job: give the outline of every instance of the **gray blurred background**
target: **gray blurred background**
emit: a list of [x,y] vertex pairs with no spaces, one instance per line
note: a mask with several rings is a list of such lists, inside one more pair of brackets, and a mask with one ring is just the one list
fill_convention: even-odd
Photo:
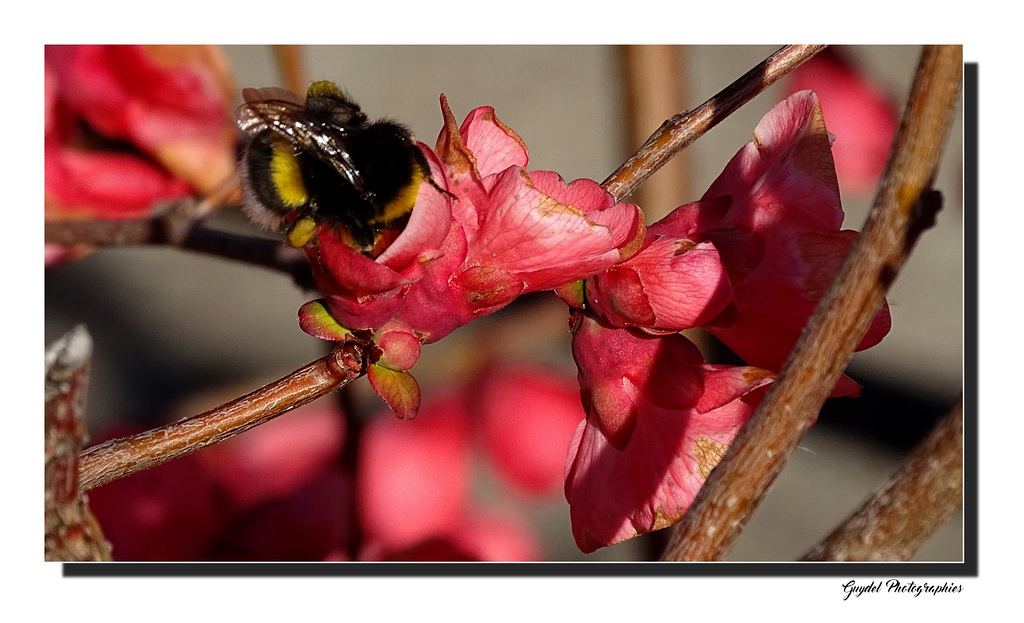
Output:
[[[47,271],[45,284],[47,345],[77,323],[86,323],[96,343],[88,412],[90,431],[94,434],[119,421],[147,426],[189,415],[175,410],[184,400],[212,407],[234,396],[214,392],[228,384],[240,395],[324,355],[324,343],[299,331],[296,308],[316,296],[301,291],[284,276],[224,260],[157,248],[104,250],[75,263]],[[866,386],[861,399],[830,401],[818,424],[802,443],[729,557],[731,561],[794,560],[859,506],[961,391],[963,339],[962,261],[961,124],[955,124],[937,186],[947,201],[935,228],[926,232],[889,296],[894,328],[879,346],[855,356],[849,374]],[[475,106],[493,105],[499,118],[521,136],[530,149],[530,168],[556,170],[566,178],[604,179],[644,140],[629,137],[622,49],[602,46],[340,46],[305,48],[305,68],[309,79],[331,79],[347,89],[371,117],[393,117],[408,125],[420,140],[432,145],[442,124],[437,97],[444,92],[459,122]],[[426,397],[454,367],[446,358],[484,345],[504,357],[537,358],[574,376],[564,306],[549,296],[504,311],[426,348],[416,371]],[[685,151],[686,178],[670,205],[642,205],[651,215],[699,198],[732,156],[751,136],[757,121],[787,93],[783,82],[767,90]],[[779,46],[712,46],[675,49],[683,109],[695,107],[776,50]],[[648,558],[657,551],[665,535],[657,534],[584,556],[576,550],[569,533],[567,504],[562,500],[527,504],[542,530],[550,560],[608,560]],[[871,46],[845,49],[903,105],[920,50],[917,46]],[[283,80],[269,46],[227,46],[239,87],[281,85]],[[962,526],[959,514],[920,551],[919,560],[962,560]],[[843,193],[848,228],[861,228],[872,197]],[[249,226],[235,210],[224,209],[215,218],[219,227],[243,230]],[[357,391],[368,404],[375,399],[364,381]],[[641,131],[646,138],[660,121]],[[521,339],[524,324],[533,339]],[[488,489],[486,473],[478,486]]]

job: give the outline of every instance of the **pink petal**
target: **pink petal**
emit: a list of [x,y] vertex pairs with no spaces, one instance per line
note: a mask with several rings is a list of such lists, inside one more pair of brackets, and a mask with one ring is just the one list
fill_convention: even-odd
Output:
[[[632,241],[640,225],[639,212],[633,204],[616,204],[608,206],[608,198],[592,192],[570,190],[565,193],[574,198],[596,199],[600,203],[575,205],[558,201],[533,181],[532,175],[520,169],[510,169],[498,175],[491,193],[487,213],[481,216],[481,226],[476,238],[479,243],[470,249],[467,264],[495,266],[520,277],[525,282],[525,292],[553,289],[595,273],[616,263],[621,259],[620,248]],[[549,176],[542,174],[537,177],[549,184]]]
[[423,276],[411,285],[405,294],[404,305],[394,317],[420,334],[423,343],[431,343],[438,340],[471,321],[474,316],[474,309],[464,288],[452,275],[457,274],[465,259],[467,250],[467,242],[461,226],[454,222],[444,242],[439,256],[425,264]]
[[[428,183],[424,182],[420,187],[414,207],[408,223],[396,239],[375,261],[411,278],[419,277],[418,271],[411,271],[405,267],[421,267],[420,261],[432,259],[437,256],[451,226],[451,214],[450,199]],[[443,188],[444,180],[443,173],[435,155],[426,146],[419,144],[431,167],[433,180]]]
[[585,553],[655,530],[670,526],[682,518],[706,478],[753,410],[745,401],[738,400],[699,416],[693,411],[674,411],[641,402],[640,415],[628,445],[620,450],[612,445],[589,419],[581,424],[569,448],[570,463],[566,483],[566,497],[569,502],[572,530],[578,546]]
[[[328,224],[320,224],[317,228],[317,246],[308,245],[304,248],[316,273],[318,268],[323,273],[317,281],[321,291],[328,292],[341,288],[353,291],[357,296],[389,292],[411,281],[404,276],[386,265],[355,251],[341,240]],[[329,278],[332,283],[320,283]]]
[[493,107],[484,106],[471,111],[464,121],[460,129],[460,133],[467,149],[473,154],[477,171],[480,178],[499,173],[512,166],[526,168],[528,161],[528,152],[525,144],[515,132],[500,122],[495,115]]
[[789,76],[789,89],[793,92],[812,88],[819,98],[830,129],[837,139],[832,150],[839,182],[842,189],[860,193],[873,193],[884,168],[899,119],[898,108],[881,86],[873,81],[840,53],[833,48],[829,48],[800,67]]
[[[732,302],[715,318],[707,322],[707,328],[749,364],[777,371],[785,360],[857,234],[839,230],[843,217],[830,149],[830,139],[816,95],[805,90],[790,97],[772,109],[757,126],[754,140],[741,149],[699,202],[682,206],[650,229],[656,234],[685,236],[697,242],[710,241],[718,251],[733,286]],[[889,329],[888,309],[881,309],[860,348],[875,344]],[[860,387],[844,377],[833,395],[855,393]]]
[[843,214],[830,146],[831,142],[817,97],[813,92],[805,91],[793,95],[777,105],[755,127],[754,140],[741,149],[707,191],[702,199],[706,200],[728,195],[732,198],[731,213],[736,220],[758,230],[749,219],[759,216],[756,205],[784,205],[787,215],[802,215],[820,222],[823,229],[836,230],[842,225]]
[[573,355],[578,367],[582,401],[590,419],[616,447],[623,448],[628,443],[642,402],[652,401],[666,408],[678,409],[694,406],[701,395],[701,378],[696,369],[704,360],[694,345],[678,334],[661,337],[652,336],[630,330],[607,326],[587,313],[576,312],[574,318]]
[[[605,434],[593,412],[578,428],[571,442],[566,469],[566,497],[569,502],[573,534],[580,550],[588,552],[679,522],[705,480],[756,406],[761,392],[750,393],[769,382],[769,372],[752,368],[733,368],[700,364],[689,370],[701,377],[702,393],[697,403],[689,406],[667,407],[658,395],[668,388],[652,384],[634,397],[635,426],[626,444],[613,443]],[[656,340],[682,340],[681,336],[671,335]]]
[[717,251],[710,242],[695,244],[687,238],[651,235],[643,248],[625,262],[593,277],[588,283],[586,291],[588,300],[598,314],[617,326],[629,326],[658,331],[678,331],[702,325],[722,311],[729,302],[731,286]]

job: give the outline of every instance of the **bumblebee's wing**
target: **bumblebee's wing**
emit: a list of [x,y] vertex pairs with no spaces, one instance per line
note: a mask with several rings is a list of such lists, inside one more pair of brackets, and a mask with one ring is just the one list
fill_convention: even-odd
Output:
[[246,89],[243,93],[246,102],[237,109],[235,116],[238,127],[250,137],[269,131],[298,149],[313,155],[331,166],[361,194],[367,194],[361,175],[355,166],[345,144],[345,138],[350,133],[344,125],[311,120],[302,103],[280,99],[263,99],[268,92],[295,95],[282,89]]
[[269,99],[252,99],[247,101],[236,109],[235,117],[238,127],[245,133],[251,137],[268,130],[275,132],[291,142],[296,142],[292,139],[293,133],[286,132],[287,128],[300,123],[303,108],[301,104],[283,100]]

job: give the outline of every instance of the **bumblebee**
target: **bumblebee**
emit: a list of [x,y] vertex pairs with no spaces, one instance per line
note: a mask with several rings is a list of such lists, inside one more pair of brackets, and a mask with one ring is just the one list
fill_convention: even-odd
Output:
[[312,82],[304,102],[296,94],[277,88],[243,90],[244,104],[236,111],[236,120],[246,139],[242,147],[240,169],[244,196],[243,209],[256,224],[268,229],[287,228],[287,241],[294,247],[303,247],[313,239],[319,222],[333,226],[346,244],[362,254],[375,258],[401,232],[410,217],[421,183],[425,180],[434,185],[428,163],[407,127],[388,120],[370,122],[359,106],[330,81]]

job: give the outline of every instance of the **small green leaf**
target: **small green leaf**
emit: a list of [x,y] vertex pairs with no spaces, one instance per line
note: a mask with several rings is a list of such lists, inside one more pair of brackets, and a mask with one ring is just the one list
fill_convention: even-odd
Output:
[[300,307],[298,313],[300,328],[308,334],[319,339],[334,341],[343,341],[349,338],[351,331],[339,324],[327,307],[324,299],[309,302]]

